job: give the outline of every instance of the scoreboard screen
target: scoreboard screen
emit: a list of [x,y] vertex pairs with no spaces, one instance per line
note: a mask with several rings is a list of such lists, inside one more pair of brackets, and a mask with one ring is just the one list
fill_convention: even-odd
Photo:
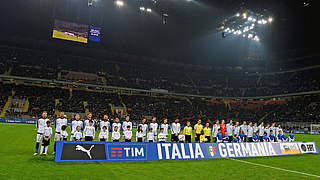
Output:
[[89,39],[91,41],[100,42],[100,38],[101,28],[93,26],[90,26]]
[[54,38],[67,40],[85,43],[89,42],[88,41],[88,25],[75,23],[55,19],[54,27],[52,37]]

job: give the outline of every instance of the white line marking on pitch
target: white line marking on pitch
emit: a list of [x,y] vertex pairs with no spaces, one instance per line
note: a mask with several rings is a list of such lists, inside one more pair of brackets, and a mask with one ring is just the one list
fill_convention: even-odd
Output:
[[253,165],[265,167],[274,169],[279,170],[285,171],[298,174],[310,176],[320,178],[320,176],[318,175],[310,174],[302,172],[291,170],[281,168],[275,167],[270,166],[262,164],[254,163],[242,160],[230,158],[232,160],[245,163]]

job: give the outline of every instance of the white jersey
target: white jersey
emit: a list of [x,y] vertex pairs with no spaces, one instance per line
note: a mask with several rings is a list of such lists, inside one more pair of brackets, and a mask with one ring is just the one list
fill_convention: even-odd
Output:
[[58,118],[57,120],[56,118],[55,127],[55,132],[61,132],[61,127],[64,125],[68,126],[67,125],[67,119],[65,118]]
[[213,137],[217,137],[218,131],[220,128],[221,127],[217,124],[215,124],[214,126],[213,124],[212,133]]
[[82,132],[80,131],[75,131],[73,136],[75,140],[78,140],[82,139]]
[[112,135],[111,139],[114,140],[120,140],[120,132],[118,131],[114,131],[113,133],[112,131]]
[[273,132],[272,133],[275,137],[276,133],[275,130],[276,132],[276,127],[272,126],[270,128],[270,134],[272,129]]
[[[89,126],[89,121],[91,120],[87,119],[84,121],[84,128],[88,126]],[[93,122],[92,126],[96,125],[95,124],[95,120],[91,119]]]
[[79,126],[80,126],[80,129],[83,129],[83,122],[80,120],[74,120],[73,122],[72,120],[71,127],[71,133],[74,134],[72,133],[76,132],[76,127]]
[[227,135],[229,136],[233,136],[233,125],[229,124],[226,125]]
[[257,126],[253,126],[253,129],[254,133],[257,133],[259,129]]
[[144,140],[145,134],[142,132],[144,131],[140,132],[137,131],[136,134],[136,141],[138,141],[138,138],[143,138],[143,142]]
[[163,128],[164,130],[163,129],[163,134],[168,135],[168,126],[169,128],[168,124],[163,124],[165,123],[161,124],[160,129]]
[[109,134],[109,133],[106,129],[106,131],[101,130],[99,134],[99,139],[103,139],[108,140]]
[[49,119],[43,119],[41,118],[37,120],[36,123],[37,133],[42,134],[44,133],[45,128],[47,125],[46,124],[48,120],[49,122]]
[[266,128],[265,127],[264,132],[267,133],[268,138],[270,135],[270,128]]
[[247,136],[252,138],[254,133],[254,130],[252,126],[248,126],[248,135]]
[[240,130],[243,130],[244,135],[247,136],[248,132],[247,131],[247,127],[248,129],[247,125],[241,125],[240,128]]
[[181,123],[175,123],[175,122],[171,124],[171,134],[179,134],[181,129],[180,124]]
[[234,135],[238,135],[240,132],[240,126],[233,126],[233,133]]
[[63,141],[63,140],[68,138],[68,134],[66,130],[65,131],[61,131],[61,141]]
[[149,128],[149,129],[152,128],[153,130],[154,135],[157,135],[158,124],[156,123],[150,123]]
[[178,138],[180,142],[184,142],[185,140],[185,135],[181,134],[180,135],[179,133]]
[[116,126],[118,127],[119,134],[120,133],[121,125],[121,123],[117,123],[115,121],[112,125],[112,132],[114,132],[115,125]]
[[85,135],[83,136],[88,136],[94,138],[95,136],[95,130],[94,126],[86,126],[83,133]]
[[132,122],[126,121],[125,120],[122,124],[122,128],[123,132],[127,131],[127,126],[130,126],[130,132],[132,129]]
[[44,129],[44,135],[43,133],[44,137],[46,137],[50,138],[52,134],[52,129],[49,125],[49,127],[46,126]]
[[142,130],[145,137],[147,132],[148,126],[147,124],[139,124],[139,126],[142,126]]
[[259,125],[258,127],[259,131],[259,136],[264,136],[264,126]]
[[148,142],[152,140],[153,142],[154,140],[154,136],[156,135],[152,132],[148,132],[147,136],[147,140]]
[[107,128],[107,130],[105,130],[109,132],[110,126],[110,122],[108,121],[100,121],[100,130],[102,130],[105,125]]
[[124,138],[127,140],[132,139],[132,132],[130,129],[128,132],[128,130],[124,132]]
[[158,135],[159,142],[166,142],[167,138],[167,135],[165,134],[160,132]]

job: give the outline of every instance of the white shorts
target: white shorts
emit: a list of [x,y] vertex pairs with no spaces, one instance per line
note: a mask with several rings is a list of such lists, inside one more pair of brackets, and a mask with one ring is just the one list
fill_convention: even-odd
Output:
[[43,134],[37,134],[36,139],[37,144],[38,143],[42,143],[43,138]]
[[54,141],[60,141],[61,139],[61,134],[55,133]]

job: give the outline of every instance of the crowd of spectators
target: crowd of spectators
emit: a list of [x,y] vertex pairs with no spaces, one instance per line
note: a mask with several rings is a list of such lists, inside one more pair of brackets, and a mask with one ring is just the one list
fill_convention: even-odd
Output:
[[33,50],[8,47],[0,47],[0,74],[4,74],[16,76],[39,78],[53,80],[74,81],[86,83],[141,89],[164,89],[170,92],[206,95],[225,97],[248,97],[274,95],[319,90],[320,86],[320,74],[319,67],[295,71],[281,72],[255,73],[249,73],[242,71],[225,72],[192,65],[171,64],[161,61],[157,62],[153,61],[149,63],[139,63],[139,59],[127,60],[125,62],[121,60],[127,58],[119,56],[106,59],[100,59],[85,57],[80,57]]
[[[39,117],[44,109],[53,117],[55,110],[67,112],[80,113],[85,113],[86,109],[94,114],[94,118],[100,118],[107,114],[112,117],[121,116],[111,107],[121,107],[126,109],[125,113],[129,114],[134,122],[140,122],[142,118],[156,116],[160,122],[164,117],[172,120],[178,117],[183,124],[186,120],[195,121],[200,118],[206,121],[214,122],[217,119],[231,119],[243,121],[254,121],[275,122],[310,122],[319,123],[320,115],[320,97],[317,95],[307,96],[291,97],[280,101],[283,103],[275,103],[273,104],[267,103],[267,100],[257,100],[258,104],[252,104],[254,101],[236,100],[229,102],[226,100],[215,100],[214,103],[209,99],[184,97],[170,96],[163,96],[159,97],[136,95],[127,95],[115,93],[95,92],[80,90],[74,90],[70,94],[70,90],[62,88],[53,88],[33,86],[0,84],[1,86],[0,91],[2,95],[1,102],[1,108],[5,103],[7,98],[14,91],[14,98],[19,99],[28,99],[30,103],[28,113],[7,112],[7,116],[29,115],[31,117]],[[87,103],[86,107],[84,102]]]

